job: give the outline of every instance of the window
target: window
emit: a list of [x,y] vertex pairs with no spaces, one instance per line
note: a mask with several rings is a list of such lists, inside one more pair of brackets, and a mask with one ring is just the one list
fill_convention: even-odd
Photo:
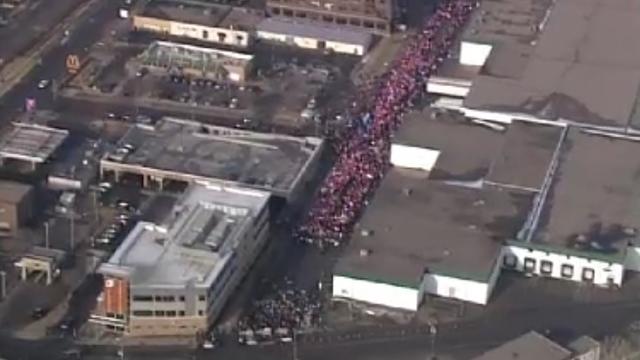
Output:
[[236,42],[238,43],[242,43],[244,40],[244,36],[240,35],[236,35]]
[[593,282],[595,274],[593,269],[589,268],[584,268],[582,274],[582,279],[585,281]]
[[349,24],[355,26],[361,26],[361,22],[360,19],[355,18],[351,18],[350,20],[349,18]]
[[561,276],[565,278],[572,278],[573,276],[573,265],[563,264],[561,268]]
[[546,260],[542,260],[540,263],[540,270],[541,274],[548,275],[549,275],[552,273],[553,267],[553,263],[550,261]]
[[184,302],[185,300],[185,296],[179,296],[179,301]]
[[204,311],[202,310],[198,310],[198,316],[203,316],[204,315]]
[[162,296],[154,296],[154,300],[157,302],[162,302]]
[[133,316],[151,316],[153,314],[152,311],[146,310],[136,310],[134,311],[133,312]]
[[336,20],[336,23],[340,25],[346,25],[347,23],[347,19],[338,17]]
[[223,43],[227,42],[226,41],[227,34],[225,33],[219,32],[218,34],[217,32],[218,42]]
[[369,28],[374,28],[374,23],[370,21],[364,21],[364,27]]
[[325,15],[321,17],[324,22],[328,22],[332,23],[334,22],[334,18],[333,16]]
[[293,16],[293,11],[288,9],[283,9],[282,13],[284,16],[291,17]]
[[386,23],[377,23],[376,26],[377,29],[380,30],[385,30],[385,31],[387,30],[387,26]]
[[198,298],[199,301],[205,301],[205,295],[199,295]]
[[306,18],[307,16],[308,15],[304,12],[296,12],[295,16],[299,18]]
[[162,317],[164,317],[166,314],[167,313],[163,310],[159,310],[155,311],[155,316]]
[[281,9],[276,7],[277,8],[272,8],[272,10],[271,10],[274,15],[280,15],[281,13]]
[[517,263],[517,259],[515,256],[508,254],[506,254],[503,259],[503,265],[507,268],[515,268]]
[[152,296],[140,295],[136,295],[138,296],[133,296],[133,301],[138,301],[149,302],[153,300]]
[[209,32],[207,30],[203,30],[202,33],[202,38],[206,40],[207,39],[209,38]]
[[185,316],[185,311],[182,310],[178,312],[178,316]]
[[166,311],[166,316],[169,317],[175,317],[176,315],[176,311]]
[[535,259],[527,258],[525,258],[524,263],[524,271],[530,273],[535,271],[536,261]]

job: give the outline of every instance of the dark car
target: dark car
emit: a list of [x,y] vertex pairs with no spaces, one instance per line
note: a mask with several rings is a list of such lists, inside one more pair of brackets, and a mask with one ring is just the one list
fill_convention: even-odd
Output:
[[35,308],[34,308],[31,314],[31,316],[35,321],[44,317],[49,313],[50,309],[46,307],[37,307]]

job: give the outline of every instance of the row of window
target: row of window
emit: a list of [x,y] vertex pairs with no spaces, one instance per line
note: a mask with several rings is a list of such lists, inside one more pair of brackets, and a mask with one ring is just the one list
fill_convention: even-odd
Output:
[[[554,266],[553,262],[546,260],[540,260],[539,273],[543,275],[551,275],[553,272]],[[524,272],[529,273],[536,273],[537,260],[532,258],[525,257],[523,267]],[[574,266],[569,264],[561,264],[560,271],[561,277],[571,279],[574,277]],[[595,276],[595,272],[593,268],[584,267],[581,274],[582,280],[592,282]],[[510,255],[506,255],[503,260],[505,267],[514,269],[517,264],[517,257]]]
[[[176,300],[176,296],[166,295],[162,296],[156,295],[157,296],[145,295],[134,295],[133,297],[133,301],[148,302],[154,301],[157,302],[175,302]],[[183,302],[185,301],[185,296],[179,296],[178,298],[177,296],[178,301]]]
[[295,12],[289,9],[282,9],[274,6],[271,10],[273,15],[282,15],[287,17],[308,18],[312,20],[321,20],[327,23],[334,23],[340,25],[349,25],[368,28],[371,29],[376,29],[386,31],[388,30],[388,26],[386,22],[376,22],[368,20],[362,20],[358,18],[352,18],[336,17],[332,15],[321,15],[311,12],[297,11]]
[[[131,313],[135,316],[144,317],[149,317],[153,316],[158,317],[184,317],[186,312],[182,310],[180,311],[174,311],[158,310],[154,311],[148,310],[136,310]],[[202,310],[198,310],[198,316],[204,316],[204,311]]]

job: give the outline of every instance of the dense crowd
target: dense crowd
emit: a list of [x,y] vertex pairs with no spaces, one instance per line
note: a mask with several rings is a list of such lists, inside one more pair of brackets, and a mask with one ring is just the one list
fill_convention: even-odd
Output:
[[441,2],[435,12],[426,22],[419,33],[414,36],[402,54],[391,66],[390,71],[381,78],[371,79],[361,91],[364,100],[354,102],[350,111],[352,116],[349,126],[336,143],[338,157],[334,166],[323,183],[318,194],[304,223],[297,231],[296,236],[299,240],[316,243],[323,247],[327,244],[338,246],[349,233],[363,208],[382,178],[389,165],[390,144],[393,131],[398,127],[401,116],[423,90],[426,81],[444,60],[455,37],[459,30],[465,23],[473,9],[478,5],[478,0],[450,0]]
[[284,286],[278,289],[273,296],[254,302],[247,316],[240,320],[237,325],[238,332],[241,334],[250,334],[261,335],[264,337],[270,337],[276,335],[284,330],[284,334],[290,334],[294,330],[301,330],[312,327],[317,326],[320,320],[320,311],[321,309],[318,291],[308,292],[304,290],[295,289],[292,282],[286,281]]

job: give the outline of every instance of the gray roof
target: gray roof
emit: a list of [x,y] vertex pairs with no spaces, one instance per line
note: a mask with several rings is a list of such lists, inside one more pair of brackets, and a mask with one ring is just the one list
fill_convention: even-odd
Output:
[[621,138],[617,136],[608,136],[571,127],[563,146],[559,166],[556,172],[550,192],[545,205],[534,241],[538,243],[547,243],[587,254],[611,255],[619,260],[623,255],[629,241],[634,239],[640,228],[640,158],[630,155],[640,152],[640,138]]
[[[529,9],[533,13],[528,19],[529,23],[543,26],[541,31],[526,37],[530,42],[498,36],[490,42],[496,44],[481,75],[476,79],[464,104],[472,108],[526,113],[549,119],[568,119],[573,121],[605,126],[627,126],[638,98],[640,83],[640,43],[635,38],[640,31],[640,5],[634,2],[591,0],[587,1],[556,0],[544,25],[537,10]],[[505,12],[509,9],[488,9],[484,19],[493,19],[497,13]],[[492,31],[500,35],[500,26]],[[517,3],[512,0],[499,1]]]
[[494,349],[491,350],[473,359],[474,360],[543,360],[570,360],[571,352],[540,334],[534,331],[531,331]]
[[[334,273],[416,287],[425,271],[464,278],[486,281],[498,257],[503,240],[513,236],[520,229],[532,201],[532,195],[490,188],[478,189],[451,185],[428,179],[428,172],[394,168],[385,177],[360,222],[359,227],[336,266]],[[359,253],[361,249],[371,250],[370,254],[364,257]],[[362,235],[361,230],[371,231],[369,235]]]
[[5,158],[30,161],[40,163],[46,161],[64,141],[68,137],[69,131],[30,123],[14,123],[13,127],[10,131],[6,131],[0,138],[0,158]]
[[549,172],[550,165],[554,156],[559,149],[565,127],[538,124],[524,121],[514,121],[508,127],[500,154],[494,160],[486,180],[490,182],[502,185],[519,187],[539,191],[542,187],[545,178]]
[[153,127],[147,126],[134,126],[120,141],[120,146],[131,145],[134,150],[123,155],[116,150],[106,155],[101,161],[102,167],[119,167],[135,168],[170,172],[166,177],[189,178],[193,180],[217,181],[228,183],[235,183],[282,193],[289,192],[321,146],[322,140],[315,138],[302,138],[276,134],[266,134],[230,128],[212,126],[180,119],[165,118]]
[[360,45],[366,48],[370,45],[372,37],[370,34],[363,31],[343,29],[337,26],[329,26],[309,21],[296,21],[284,18],[272,17],[264,20],[257,25],[257,31],[267,32],[292,36],[304,37],[328,41],[339,42],[356,45]]
[[209,187],[194,185],[188,189],[180,202],[166,218],[155,223],[147,222],[138,222],[111,257],[106,265],[99,270],[104,273],[128,272],[132,286],[179,286],[192,282],[207,289],[243,242],[253,239],[246,233],[252,229],[252,223],[267,205],[269,194],[261,191],[232,188]]

